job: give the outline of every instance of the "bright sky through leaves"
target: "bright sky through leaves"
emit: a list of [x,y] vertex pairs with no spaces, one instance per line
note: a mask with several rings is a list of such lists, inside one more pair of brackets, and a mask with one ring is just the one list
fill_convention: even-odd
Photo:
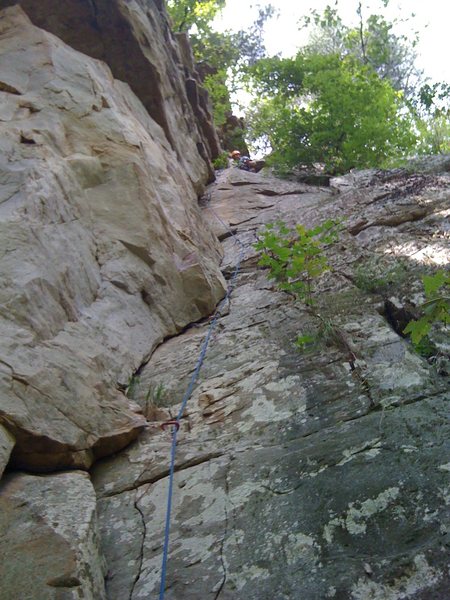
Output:
[[[417,51],[418,57],[417,66],[424,69],[425,75],[433,80],[450,82],[450,36],[449,32],[450,16],[450,0],[391,0],[386,10],[378,0],[366,0],[363,4],[363,16],[376,13],[384,14],[387,19],[405,18],[414,12],[416,16],[409,23],[406,28],[398,31],[407,34],[408,28],[419,31],[420,41]],[[230,29],[237,30],[247,27],[255,18],[258,4],[263,5],[269,1],[280,13],[279,19],[273,19],[266,27],[266,45],[269,55],[280,53],[284,56],[291,56],[295,54],[296,48],[306,41],[305,34],[299,33],[297,24],[300,18],[312,9],[321,10],[328,4],[333,5],[333,0],[266,0],[251,2],[240,0],[227,0],[226,6],[221,18],[216,21],[217,30]],[[340,14],[345,22],[349,24],[356,23],[357,0],[340,0],[338,5]]]

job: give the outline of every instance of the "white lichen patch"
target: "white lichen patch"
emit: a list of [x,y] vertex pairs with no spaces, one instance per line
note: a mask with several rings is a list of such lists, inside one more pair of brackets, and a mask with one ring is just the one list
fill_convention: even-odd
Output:
[[439,493],[446,506],[450,505],[450,487],[446,486],[448,487],[440,488],[439,489]]
[[417,447],[416,446],[408,445],[403,445],[402,444],[401,449],[404,453],[410,453],[417,452],[419,451]]
[[318,558],[317,554],[318,546],[313,538],[302,533],[290,533],[287,537],[284,547],[284,551],[287,559],[288,564],[294,564],[300,561],[303,562],[316,563]]
[[359,446],[346,449],[342,453],[344,458],[336,465],[341,466],[353,460],[356,456],[363,452],[365,456],[369,458],[373,458],[377,456],[380,452],[380,447],[381,445],[380,438],[375,438]]
[[392,342],[398,341],[398,338],[394,331],[388,327],[381,319],[377,318],[376,320],[372,318],[371,319],[367,319],[360,325],[362,330],[367,333],[368,333],[371,345],[380,344],[384,346]]
[[263,368],[253,372],[247,369],[246,377],[241,379],[239,383],[239,390],[246,392],[252,392],[259,386],[263,385],[263,382],[272,379],[278,379],[277,371],[278,363],[273,361],[264,366]]
[[430,244],[423,246],[421,239],[420,246],[416,240],[411,240],[406,243],[395,246],[390,246],[388,250],[385,251],[386,254],[391,254],[397,256],[405,256],[407,257],[414,256],[414,261],[421,262],[428,264],[447,265],[449,261],[449,256],[448,249],[437,244]]
[[450,462],[445,464],[439,465],[438,469],[444,471],[450,472]]
[[[254,392],[254,399],[252,403],[242,414],[242,421],[239,427],[240,432],[244,432],[249,431],[252,427],[254,423],[271,423],[285,420],[291,416],[292,412],[288,410],[282,410],[274,401],[269,399],[262,393],[261,389],[256,389]],[[298,406],[296,412],[300,412],[306,409],[306,406]]]
[[161,574],[161,556],[158,555],[151,559],[144,559],[141,568],[139,580],[139,586],[133,595],[136,598],[140,598],[145,599],[156,595],[156,591],[159,587]]
[[238,591],[239,591],[248,583],[255,580],[265,579],[269,579],[272,575],[268,569],[258,567],[257,565],[243,565],[240,574],[233,577],[234,583]]
[[332,543],[335,529],[339,527],[346,529],[350,534],[355,535],[365,534],[367,527],[367,520],[376,514],[385,510],[398,496],[400,491],[398,487],[387,488],[374,499],[368,499],[363,501],[358,508],[354,503],[350,503],[347,513],[341,517],[334,517],[324,528],[323,536],[328,544]]
[[229,537],[225,540],[225,547],[229,547],[238,546],[242,544],[245,538],[245,531],[241,529],[235,529],[230,532],[230,533]]
[[440,516],[438,510],[433,511],[429,510],[431,509],[427,507],[424,509],[424,513],[422,518],[424,522],[431,522],[438,521]]
[[442,578],[442,573],[430,566],[422,553],[414,558],[414,563],[405,575],[395,580],[393,584],[385,584],[367,580],[362,578],[352,587],[351,596],[352,600],[406,600],[415,596],[417,593],[425,590],[436,584]]
[[364,454],[367,458],[371,459],[374,458],[379,455],[381,451],[379,447],[373,447],[365,452]]
[[285,378],[272,381],[268,383],[264,386],[266,390],[273,392],[281,393],[283,392],[290,391],[291,389],[300,385],[301,379],[300,377],[295,375],[296,376],[289,376]]
[[[183,496],[180,508],[184,515],[183,521],[186,526],[195,527],[202,523],[212,523],[225,520],[225,504],[227,500],[225,490],[218,488],[211,484],[203,481],[198,483],[195,488],[195,495],[192,495],[192,489],[188,495]],[[188,515],[194,512],[194,513],[189,519]]]
[[217,542],[217,538],[212,535],[201,535],[187,538],[186,536],[181,536],[177,538],[177,547],[172,552],[172,556],[183,555],[183,562],[189,564],[198,561],[204,561],[211,556],[211,547]]
[[392,390],[407,389],[422,385],[424,380],[429,375],[420,363],[416,364],[412,361],[414,364],[408,365],[408,361],[404,361],[401,369],[397,366],[388,366],[377,370],[376,375],[380,389],[385,390]]
[[262,487],[261,482],[254,483],[247,481],[241,485],[230,490],[229,495],[229,501],[234,508],[240,507],[246,504],[248,500],[253,493],[263,492],[266,493],[266,490]]

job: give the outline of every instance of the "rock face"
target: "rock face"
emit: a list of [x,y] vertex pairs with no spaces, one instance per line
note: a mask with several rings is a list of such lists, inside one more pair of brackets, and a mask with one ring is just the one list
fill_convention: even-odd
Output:
[[0,425],[0,478],[3,473],[5,467],[8,463],[11,452],[14,446],[15,441],[13,437],[4,427]]
[[[94,459],[122,448],[139,433],[146,421],[121,391],[131,375],[162,339],[210,313],[223,293],[223,280],[217,266],[222,251],[204,224],[196,203],[197,180],[183,170],[161,127],[152,119],[126,84],[114,80],[107,66],[73,50],[52,35],[34,27],[18,6],[4,10],[0,23],[1,71],[0,75],[1,193],[1,316],[2,324],[0,421],[16,439],[11,464],[29,469],[88,468]],[[207,178],[205,162],[197,177]]]
[[[108,64],[114,77],[129,84],[152,118],[163,130],[175,155],[173,159],[182,167],[200,193],[205,180],[205,170],[213,178],[210,160],[217,157],[219,150],[219,143],[212,119],[206,92],[199,84],[199,79],[188,57],[190,51],[184,42],[180,47],[169,28],[164,2],[160,0],[63,0],[56,2],[52,0],[20,0],[20,5],[36,25],[56,35],[73,48]],[[18,3],[17,0],[0,0],[0,7]]]
[[[0,430],[0,550],[1,597],[7,600],[136,600],[156,597],[160,582],[171,437],[159,425],[177,413],[211,323],[209,319],[239,261],[234,292],[217,317],[203,367],[183,417],[178,438],[166,600],[207,600],[448,600],[449,509],[448,336],[437,327],[420,356],[401,333],[423,300],[422,275],[447,266],[450,204],[450,174],[368,171],[351,173],[319,188],[231,169],[224,172],[198,205],[197,197],[211,174],[208,157],[214,155],[214,136],[206,126],[207,100],[198,85],[186,38],[176,43],[167,26],[163,3],[138,0],[23,1],[0,14]],[[312,228],[330,217],[343,220],[339,240],[325,249],[332,269],[319,279],[314,294],[320,319],[293,297],[278,290],[258,266],[253,244],[262,225],[279,220]],[[299,333],[316,333],[318,344],[300,353],[294,342]],[[74,49],[38,26],[57,34]]]
[[[105,600],[104,577],[106,573],[104,561],[99,554],[96,514],[96,497],[87,473],[73,472],[49,476],[9,475],[3,480],[0,489],[0,576],[2,584],[2,600],[53,600],[57,598],[93,600]],[[11,566],[11,557],[16,557],[16,564]]]
[[[330,190],[283,182],[231,169],[220,176],[203,211],[218,235],[224,238],[224,273],[231,274],[240,250],[230,233],[232,228],[245,248],[244,261],[229,306],[223,311],[179,432],[166,598],[173,600],[205,598],[243,600],[347,598],[353,600],[446,599],[450,583],[447,567],[449,545],[448,464],[448,380],[432,362],[420,357],[389,323],[384,304],[388,300],[400,305],[420,299],[420,273],[440,265],[449,252],[443,218],[450,208],[450,179],[446,176],[427,176],[424,180],[405,173],[366,172],[335,180]],[[103,460],[93,468],[93,481],[99,497],[99,519],[104,554],[111,570],[106,589],[110,600],[149,598],[158,593],[166,502],[170,435],[159,430],[157,422],[175,416],[208,328],[207,324],[193,328],[159,346],[144,369],[134,398],[155,424],[119,457]],[[334,270],[321,279],[316,295],[323,318],[333,323],[335,335],[313,351],[300,353],[292,344],[299,332],[317,330],[317,323],[302,305],[275,289],[258,268],[252,244],[261,225],[279,219],[312,227],[329,218],[347,218],[339,242],[327,251]],[[407,272],[388,284],[383,279],[399,261]],[[360,269],[380,288],[370,291],[355,275]],[[365,214],[365,226],[358,225]]]

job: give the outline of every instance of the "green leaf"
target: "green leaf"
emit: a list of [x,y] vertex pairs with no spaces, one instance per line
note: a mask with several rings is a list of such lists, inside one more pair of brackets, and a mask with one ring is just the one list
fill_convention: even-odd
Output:
[[416,346],[429,332],[431,327],[430,324],[426,318],[420,318],[422,319],[414,320],[410,321],[403,331],[406,334],[410,334],[412,343]]
[[291,254],[291,250],[289,248],[285,248],[281,247],[282,248],[275,248],[273,251],[274,253],[281,261],[286,262],[289,258]]
[[438,271],[435,275],[431,276],[426,275],[422,278],[426,297],[432,297],[446,282],[446,274],[442,271]]

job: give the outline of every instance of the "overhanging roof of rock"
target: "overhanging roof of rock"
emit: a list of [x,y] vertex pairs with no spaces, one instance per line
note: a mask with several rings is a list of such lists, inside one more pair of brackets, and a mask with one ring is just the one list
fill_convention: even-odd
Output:
[[[136,0],[132,3],[121,0],[63,0],[56,2],[52,0],[21,0],[20,5],[35,25],[52,33],[76,50],[107,63],[115,78],[127,83],[142,102],[152,118],[162,127],[170,143],[180,158],[190,152],[205,159],[204,153],[199,151],[198,143],[207,145],[207,153],[214,158],[219,151],[219,144],[210,115],[200,108],[202,119],[198,118],[198,107],[193,107],[195,118],[187,97],[178,44],[171,32],[163,2],[148,2],[144,0]],[[184,122],[174,121],[171,106],[176,103],[183,110]],[[16,0],[0,0],[0,8],[16,4]],[[191,137],[192,149],[184,137]]]

